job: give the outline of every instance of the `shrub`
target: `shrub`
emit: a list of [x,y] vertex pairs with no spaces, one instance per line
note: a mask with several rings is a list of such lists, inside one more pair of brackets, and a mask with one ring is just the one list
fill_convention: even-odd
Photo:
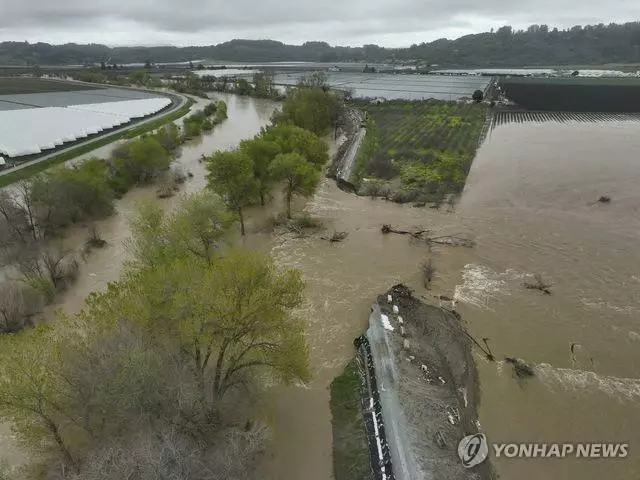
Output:
[[165,149],[170,152],[176,149],[180,145],[181,141],[180,133],[178,127],[173,123],[171,123],[158,130],[154,137]]
[[217,105],[217,117],[219,121],[220,121],[227,118],[227,106],[225,102],[223,101],[219,101]]
[[30,188],[31,198],[37,214],[39,227],[48,234],[71,224],[92,219],[105,217],[113,213],[114,208],[112,191],[109,185],[108,171],[106,163],[99,159],[90,159],[73,168],[63,167],[54,169],[32,179]]
[[213,120],[209,118],[207,118],[202,122],[201,126],[201,130],[204,132],[208,132],[212,131],[215,125]]
[[158,141],[155,137],[147,137],[131,141],[122,146],[115,151],[111,160],[113,173],[116,176],[121,177],[119,181],[110,182],[118,188],[127,187],[129,188],[134,184],[148,184],[158,177],[161,173],[169,168],[170,160],[168,153]]
[[205,106],[204,111],[205,116],[210,116],[216,113],[218,106],[215,102],[212,102]]

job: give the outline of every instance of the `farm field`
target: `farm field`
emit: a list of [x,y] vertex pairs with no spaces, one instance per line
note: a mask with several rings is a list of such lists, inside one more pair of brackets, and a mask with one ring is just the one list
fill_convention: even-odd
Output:
[[367,113],[367,134],[356,159],[356,165],[352,175],[352,182],[362,187],[363,193],[371,193],[371,184],[380,187],[378,182],[363,181],[372,178],[387,181],[387,187],[394,189],[395,201],[429,201],[449,193],[458,193],[462,190],[485,124],[487,109],[482,105],[431,100],[419,102],[393,101],[372,104],[365,102],[353,103]]
[[3,164],[13,164],[32,159],[42,153],[48,153],[62,146],[112,129],[163,110],[172,104],[172,100],[163,95],[132,89],[94,87],[76,83],[44,79],[20,77],[1,77],[0,82],[0,144],[0,156]]
[[507,110],[497,112],[492,116],[491,125],[492,129],[500,125],[514,123],[542,123],[553,122],[561,124],[568,123],[626,122],[640,122],[640,113],[591,112],[565,112],[543,111],[511,111]]
[[17,93],[4,95],[0,95],[0,111],[44,107],[66,107],[71,105],[94,104],[120,101],[158,98],[158,95],[142,91],[128,89],[110,88],[102,88],[89,90],[73,91],[40,92],[34,93]]
[[0,111],[0,154],[13,158],[39,154],[44,150],[52,150],[68,142],[72,142],[130,122],[133,119],[142,118],[157,112],[171,105],[169,97],[78,105],[63,107],[50,107]]
[[507,98],[522,108],[529,110],[559,111],[572,112],[640,112],[640,78],[635,77],[629,78],[518,78],[513,77],[501,79],[499,83]]
[[53,92],[75,91],[88,90],[95,90],[99,88],[82,84],[57,80],[22,77],[0,77],[0,95],[32,93]]
[[[384,98],[388,100],[395,100],[399,99],[414,100],[436,99],[453,101],[463,97],[471,97],[474,91],[478,89],[485,91],[491,80],[491,77],[463,77],[427,75],[413,75],[391,74],[335,72],[327,75],[328,84],[333,88],[352,90],[355,98]],[[309,74],[309,72],[300,72],[298,73],[280,73],[275,75],[274,82],[279,85],[296,85],[301,77]]]

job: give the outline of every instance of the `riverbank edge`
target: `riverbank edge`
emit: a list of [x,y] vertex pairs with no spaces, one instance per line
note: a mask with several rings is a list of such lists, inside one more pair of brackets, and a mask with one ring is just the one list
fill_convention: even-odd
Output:
[[342,374],[334,378],[330,386],[330,406],[332,418],[333,450],[333,470],[335,480],[371,480],[372,476],[367,439],[363,417],[364,413],[362,408],[360,383],[361,377],[356,359],[354,356],[346,365]]
[[187,96],[187,100],[184,105],[174,111],[155,120],[138,125],[134,124],[121,132],[100,137],[66,151],[40,162],[38,162],[15,171],[0,175],[0,188],[2,188],[25,179],[29,178],[50,168],[107,145],[122,139],[132,139],[161,127],[177,120],[188,114],[195,101]]

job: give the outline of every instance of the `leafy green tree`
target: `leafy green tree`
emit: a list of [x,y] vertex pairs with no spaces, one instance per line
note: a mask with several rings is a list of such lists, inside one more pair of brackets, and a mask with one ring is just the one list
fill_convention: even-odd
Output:
[[245,207],[254,203],[259,193],[259,186],[258,181],[254,176],[254,167],[252,159],[244,152],[237,150],[233,151],[218,151],[206,159],[207,178],[209,187],[222,196],[229,208],[238,214],[241,226],[241,234],[245,235],[245,228],[243,211]]
[[269,98],[273,97],[275,91],[273,74],[269,72],[258,72],[253,75],[254,92],[257,97],[265,98]]
[[149,73],[145,71],[134,71],[136,72],[132,72],[129,76],[131,82],[136,85],[143,86],[147,84],[150,81],[151,77]]
[[241,141],[240,150],[248,155],[253,161],[254,176],[259,181],[259,192],[261,205],[265,206],[265,196],[268,194],[273,182],[270,174],[269,167],[275,156],[281,152],[280,145],[276,142],[263,139],[259,137],[255,137],[254,139]]
[[217,116],[218,121],[224,120],[224,119],[228,118],[227,113],[227,104],[223,101],[222,100],[217,103],[217,113],[216,118]]
[[277,143],[280,147],[281,153],[299,153],[318,168],[322,167],[329,161],[328,148],[327,143],[312,132],[298,126],[287,124],[279,124],[262,131],[260,135],[262,139]]
[[205,116],[210,116],[216,113],[217,109],[217,103],[213,102],[210,103],[204,107],[204,112]]
[[34,178],[31,182],[30,190],[31,200],[37,213],[38,229],[48,234],[74,223],[109,216],[114,210],[113,194],[109,186],[108,172],[106,163],[100,159],[89,159],[77,166],[72,168],[64,167],[56,168]]
[[20,440],[33,449],[40,450],[46,445],[46,441],[52,442],[61,453],[67,465],[77,471],[78,466],[66,434],[67,428],[72,426],[73,418],[68,415],[66,408],[67,401],[63,386],[63,380],[59,374],[60,366],[55,352],[59,345],[49,326],[40,326],[14,335],[5,335],[0,340],[0,418],[11,422]]
[[174,151],[181,143],[180,131],[175,123],[171,123],[166,125],[158,130],[154,137],[168,152]]
[[169,243],[169,235],[164,211],[156,203],[149,201],[144,201],[137,205],[136,213],[130,222],[132,236],[126,240],[125,245],[132,258],[128,263],[132,268],[153,268],[169,261],[175,256],[175,251]]
[[132,237],[125,243],[132,258],[129,264],[135,268],[152,268],[177,258],[195,256],[211,263],[236,219],[234,215],[228,211],[223,201],[214,193],[207,190],[184,197],[180,206],[169,216],[154,202],[143,202],[138,206],[135,217],[131,221]]
[[168,228],[171,245],[175,246],[182,255],[194,255],[205,260],[209,264],[213,262],[216,253],[220,248],[231,227],[236,220],[236,216],[229,212],[221,198],[213,192],[204,191],[185,197],[180,206],[168,219]]
[[148,331],[150,340],[174,349],[175,358],[187,360],[198,377],[202,398],[214,411],[220,399],[233,388],[249,380],[252,375],[264,375],[286,382],[309,379],[308,353],[303,324],[292,312],[302,304],[303,283],[298,272],[291,270],[280,273],[271,260],[257,253],[240,249],[230,249],[209,264],[193,258],[184,258],[152,268],[132,273],[122,281],[111,284],[106,292],[94,295],[88,300],[85,315],[89,324],[94,319],[116,326],[126,319]]
[[484,97],[483,91],[478,89],[479,90],[475,90],[473,93],[472,99],[477,103],[483,102],[482,101]]
[[335,94],[321,87],[309,87],[301,85],[296,88],[283,103],[282,112],[277,118],[278,122],[288,122],[308,130],[318,135],[324,135],[335,125],[342,111],[341,102]]
[[318,170],[301,155],[297,153],[277,154],[270,167],[273,178],[285,182],[284,190],[287,207],[287,218],[291,218],[291,201],[294,194],[309,197],[313,194],[319,182],[320,178]]
[[239,79],[236,84],[235,93],[236,93],[240,95],[249,95],[253,92],[253,88],[249,82],[247,80],[243,79]]
[[127,189],[136,184],[146,184],[150,183],[158,177],[161,173],[169,168],[171,160],[168,153],[158,140],[152,137],[146,137],[133,140],[116,149],[111,160],[115,176],[119,177],[124,185]]

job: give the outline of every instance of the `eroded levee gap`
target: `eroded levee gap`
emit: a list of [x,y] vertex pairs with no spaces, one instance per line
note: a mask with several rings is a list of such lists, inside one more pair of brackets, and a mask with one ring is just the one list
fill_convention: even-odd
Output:
[[471,468],[465,468],[458,454],[458,444],[463,437],[480,433],[480,424],[478,420],[479,380],[472,352],[472,346],[462,319],[456,312],[426,304],[414,296],[409,287],[399,284],[378,297],[372,309],[366,334],[356,339],[355,344],[360,376],[361,406],[370,449],[371,469],[375,480],[419,480],[431,478],[454,479],[492,479],[491,465],[486,461]]

